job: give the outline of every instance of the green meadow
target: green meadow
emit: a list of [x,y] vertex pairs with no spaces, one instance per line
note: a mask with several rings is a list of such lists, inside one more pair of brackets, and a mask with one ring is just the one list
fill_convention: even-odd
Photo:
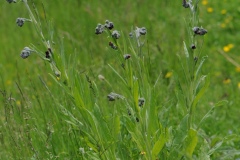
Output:
[[[161,0],[112,1],[106,0],[99,1],[93,0],[15,0],[1,0],[0,5],[0,17],[1,21],[0,36],[0,159],[7,160],[24,159],[39,160],[46,159],[73,160],[77,159],[92,160],[104,159],[109,160],[192,160],[240,160],[240,57],[239,53],[240,33],[240,5],[236,0],[224,0],[220,1],[206,0],[179,1]],[[113,29],[108,23],[113,22]]]

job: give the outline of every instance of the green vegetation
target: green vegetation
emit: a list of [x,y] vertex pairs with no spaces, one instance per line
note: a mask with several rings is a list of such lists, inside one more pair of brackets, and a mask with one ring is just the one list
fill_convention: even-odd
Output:
[[[188,8],[188,1],[182,7],[182,2],[173,2],[166,0],[157,0],[149,2],[141,0],[132,2],[126,1],[79,1],[17,0],[16,4],[9,0],[0,2],[1,6],[0,15],[2,23],[0,44],[1,52],[1,73],[0,90],[1,94],[0,121],[0,159],[119,159],[123,160],[142,159],[198,159],[202,160],[215,159],[240,159],[240,138],[239,109],[240,99],[238,95],[240,90],[239,74],[240,70],[240,59],[236,53],[240,49],[237,45],[240,40],[237,30],[240,26],[238,18],[240,14],[240,9],[235,0],[216,2],[218,1],[194,0]],[[107,27],[103,24],[113,22],[115,28]],[[102,28],[104,32],[100,34]]]

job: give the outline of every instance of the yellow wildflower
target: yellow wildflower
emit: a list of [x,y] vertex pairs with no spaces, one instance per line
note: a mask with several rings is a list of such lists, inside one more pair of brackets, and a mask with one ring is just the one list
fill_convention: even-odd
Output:
[[229,46],[224,46],[223,48],[224,52],[229,52],[230,50]]
[[171,72],[167,72],[167,75],[166,73],[165,78],[170,78],[171,77],[173,73]]
[[224,52],[228,52],[235,46],[233,44],[229,44],[223,47]]
[[231,50],[234,46],[233,44],[228,44],[228,46]]
[[226,24],[225,23],[221,23],[221,28],[226,28]]
[[20,106],[21,104],[21,103],[18,99],[16,102],[16,105]]
[[11,80],[8,80],[7,79],[6,84],[10,86],[12,83],[12,81]]
[[238,82],[238,87],[240,90],[240,82]]
[[236,67],[235,71],[236,69],[236,72],[240,72],[240,67]]
[[207,10],[208,13],[212,13],[213,12],[213,8],[212,7],[208,7]]
[[227,13],[227,10],[223,9],[222,11],[221,9],[221,14],[223,15]]
[[203,0],[202,3],[203,5],[207,5],[208,3],[208,1],[207,0]]
[[227,78],[222,81],[224,82],[222,83],[227,84],[231,83],[231,79]]

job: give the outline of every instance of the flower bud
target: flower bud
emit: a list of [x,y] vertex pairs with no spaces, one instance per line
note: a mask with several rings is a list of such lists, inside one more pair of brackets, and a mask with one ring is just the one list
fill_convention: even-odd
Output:
[[104,25],[100,24],[99,23],[95,29],[95,34],[99,34],[103,33],[104,29]]
[[144,104],[145,102],[145,99],[143,98],[139,98],[138,100],[138,104],[141,108]]
[[125,54],[123,55],[125,60],[126,60],[132,57],[131,56],[130,54]]
[[119,39],[120,37],[120,33],[116,30],[115,29],[112,33],[112,37],[116,39]]
[[192,44],[191,47],[191,49],[196,49],[196,48],[195,44]]
[[192,29],[196,36],[197,35],[205,35],[207,32],[208,31],[203,28],[197,27],[195,27]]
[[109,101],[115,101],[115,96],[114,96],[110,94],[107,96],[107,97]]
[[139,32],[141,35],[145,35],[147,32],[146,28],[144,27],[140,28],[139,27]]
[[144,35],[148,32],[147,31],[145,27],[140,28],[136,27],[135,34],[136,34],[136,38],[138,38],[142,35]]
[[29,47],[25,47],[21,52],[20,56],[24,59],[28,58],[30,55],[32,51]]
[[109,93],[107,97],[109,101],[115,101],[117,99],[124,99],[124,97],[116,93],[112,92],[110,94]]
[[102,75],[98,75],[99,80],[100,80],[104,81],[105,79],[106,78]]
[[112,43],[114,42],[109,42],[109,45],[111,48],[116,50],[117,48],[117,46]]
[[109,29],[110,30],[114,28],[114,26],[113,22],[109,22],[107,19],[105,22],[105,27]]
[[130,39],[131,38],[133,38],[133,33],[131,31],[129,34]]
[[183,0],[182,6],[185,8],[189,8],[190,6],[188,2],[185,1],[187,0]]
[[24,25],[25,19],[26,18],[17,18],[16,22],[19,27],[22,27]]
[[5,0],[9,3],[13,3],[11,2],[16,3],[16,0]]

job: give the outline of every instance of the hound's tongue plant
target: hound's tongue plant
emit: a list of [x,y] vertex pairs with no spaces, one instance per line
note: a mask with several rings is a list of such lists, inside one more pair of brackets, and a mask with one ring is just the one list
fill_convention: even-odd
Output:
[[[4,98],[5,109],[4,132],[11,143],[3,142],[7,148],[5,152],[9,154],[10,159],[100,159],[139,160],[137,159],[155,160],[196,159],[209,160],[213,157],[217,159],[226,152],[217,151],[226,141],[240,137],[235,136],[212,140],[202,128],[202,126],[218,106],[225,105],[225,100],[217,103],[207,103],[202,100],[210,84],[209,74],[202,74],[201,70],[208,56],[201,53],[204,46],[204,38],[209,34],[205,26],[201,24],[198,18],[198,6],[199,0],[183,0],[178,6],[190,14],[184,19],[186,23],[187,38],[183,42],[183,48],[175,58],[179,58],[179,63],[175,64],[179,70],[170,72],[163,76],[162,68],[152,67],[151,58],[154,54],[149,45],[152,39],[147,40],[151,28],[144,24],[132,27],[128,25],[129,33],[123,33],[116,23],[106,19],[104,24],[96,22],[96,28],[93,27],[91,36],[99,40],[99,44],[104,46],[104,50],[100,49],[96,51],[111,54],[110,59],[106,60],[101,73],[97,77],[91,69],[81,72],[73,53],[68,60],[62,45],[54,45],[53,28],[47,20],[48,34],[43,32],[42,25],[35,5],[30,6],[28,0],[6,0],[10,3],[23,4],[29,14],[29,18],[17,18],[18,29],[27,25],[34,25],[38,37],[42,44],[42,48],[37,45],[31,44],[27,47],[23,47],[20,55],[25,61],[30,60],[35,61],[36,55],[50,66],[49,73],[55,83],[56,90],[52,91],[41,77],[39,77],[44,89],[38,92],[33,84],[34,96],[37,102],[37,107],[27,100],[18,82],[17,85],[23,100],[24,107],[19,109],[12,107],[6,92],[1,92]],[[199,111],[201,106],[209,104],[211,106],[205,115],[201,115]],[[33,108],[39,111],[34,114],[29,108]],[[44,94],[44,99],[39,98],[39,93]],[[14,118],[19,119],[20,123],[14,123]],[[19,116],[10,117],[12,113]],[[14,129],[20,136],[12,131]]]

